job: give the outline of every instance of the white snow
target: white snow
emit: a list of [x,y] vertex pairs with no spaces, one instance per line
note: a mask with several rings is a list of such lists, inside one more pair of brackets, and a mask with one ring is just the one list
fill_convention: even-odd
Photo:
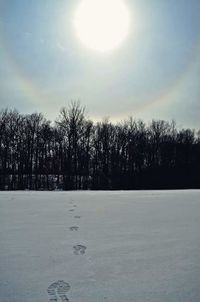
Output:
[[[200,191],[196,190],[185,191],[96,192],[92,191],[80,192],[0,192],[0,302],[33,302],[64,301],[79,302],[200,302]],[[47,291],[48,287],[59,280],[68,283],[62,293],[56,290],[57,282]],[[50,300],[56,297],[51,292],[56,292],[57,300]]]

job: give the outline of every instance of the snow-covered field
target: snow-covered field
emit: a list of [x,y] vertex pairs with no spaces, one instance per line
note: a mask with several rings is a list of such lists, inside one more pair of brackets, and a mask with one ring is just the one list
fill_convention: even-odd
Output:
[[51,301],[92,302],[200,302],[200,191],[190,191],[151,191],[129,192],[0,192],[0,302],[47,302]]

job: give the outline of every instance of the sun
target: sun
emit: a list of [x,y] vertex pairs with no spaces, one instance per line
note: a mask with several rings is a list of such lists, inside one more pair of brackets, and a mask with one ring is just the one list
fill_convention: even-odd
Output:
[[120,46],[127,36],[129,31],[130,21],[130,16],[128,8],[124,0],[82,0],[79,4],[75,12],[74,23],[76,34],[81,42],[88,48],[101,52],[107,52],[115,49]]

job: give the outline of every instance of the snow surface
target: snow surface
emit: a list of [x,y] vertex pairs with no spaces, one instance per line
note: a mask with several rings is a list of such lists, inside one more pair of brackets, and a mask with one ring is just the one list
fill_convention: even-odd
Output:
[[200,190],[184,191],[93,192],[0,192],[0,302],[46,302],[50,301],[95,302],[200,302]]

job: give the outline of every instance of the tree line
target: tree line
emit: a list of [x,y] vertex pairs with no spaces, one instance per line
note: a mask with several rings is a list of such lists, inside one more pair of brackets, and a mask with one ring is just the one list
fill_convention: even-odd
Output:
[[0,113],[0,190],[85,190],[89,189],[94,190],[168,189],[189,188],[200,188],[200,133],[190,129],[184,129],[178,130],[174,121],[168,122],[161,120],[153,120],[147,125],[142,121],[131,118],[116,124],[111,123],[107,118],[95,123],[86,117],[85,110],[78,102],[73,102],[66,108],[62,108],[59,117],[53,123],[46,119],[41,113],[21,114],[16,110],[3,109]]

